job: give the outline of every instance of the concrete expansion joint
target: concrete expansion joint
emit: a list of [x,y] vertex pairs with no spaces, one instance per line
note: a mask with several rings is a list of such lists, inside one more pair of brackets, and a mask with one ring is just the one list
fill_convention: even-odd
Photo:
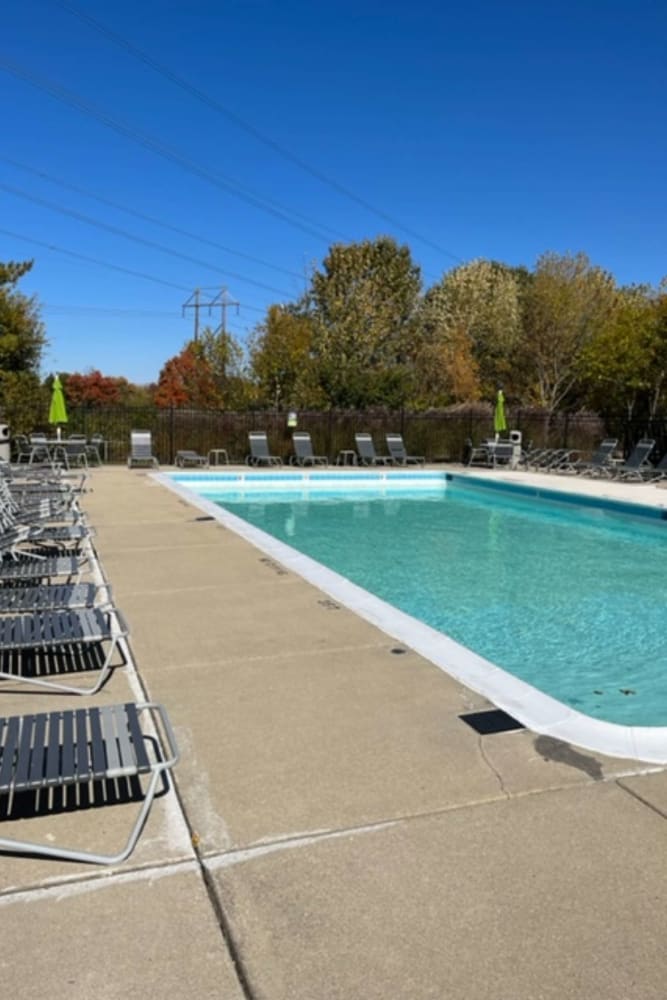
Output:
[[655,813],[663,819],[667,819],[667,811],[660,808],[654,803],[645,798],[636,791],[625,784],[621,778],[617,778],[616,783],[621,790]]
[[38,902],[49,898],[58,900],[131,883],[161,879],[170,876],[197,872],[198,866],[194,857],[180,860],[134,866],[128,870],[127,866],[99,873],[81,874],[56,878],[32,885],[16,887],[8,887],[0,891],[0,908],[18,903]]

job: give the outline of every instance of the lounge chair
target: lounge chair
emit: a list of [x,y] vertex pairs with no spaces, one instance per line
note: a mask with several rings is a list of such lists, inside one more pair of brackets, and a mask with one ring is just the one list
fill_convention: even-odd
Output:
[[[0,616],[0,678],[75,694],[93,694],[100,690],[113,669],[128,662],[125,641],[128,635],[128,629],[119,610],[111,607],[84,608],[52,610],[15,615],[11,614]],[[98,672],[94,685],[84,688],[51,679],[54,674],[88,671],[94,669]],[[117,651],[122,662],[116,665],[112,662]]]
[[[0,798],[8,796],[8,807],[1,812],[3,820],[12,810],[19,795],[35,792],[36,816],[53,811],[54,798],[69,810],[94,801],[108,804],[119,798],[117,787],[128,789],[144,775],[149,776],[139,811],[124,847],[118,853],[108,854],[0,836],[0,851],[42,856],[101,864],[115,864],[127,859],[135,846],[159,787],[166,787],[166,772],[178,762],[179,752],[168,717],[163,707],[153,702],[110,705],[69,710],[55,709],[48,712],[0,718]],[[64,790],[69,785],[79,786],[73,795],[66,797]],[[149,724],[142,731],[141,718],[146,718]],[[95,790],[101,787],[105,793],[95,797]],[[54,789],[60,790],[60,795],[52,796]]]
[[292,436],[293,445],[295,454],[293,458],[294,463],[301,466],[316,465],[321,465],[328,466],[328,458],[325,456],[314,455],[310,433],[302,431],[295,431]]
[[403,440],[402,435],[397,433],[387,433],[385,436],[388,450],[390,455],[395,463],[399,465],[417,464],[420,465],[425,465],[425,457],[408,455]]
[[266,432],[262,431],[253,431],[248,433],[248,437],[250,452],[245,461],[249,465],[256,466],[265,465],[270,466],[274,465],[279,466],[283,465],[281,457],[270,454]]
[[499,465],[508,465],[512,463],[514,459],[514,443],[507,441],[489,441],[481,445],[472,448],[468,458],[467,465],[472,466],[476,465],[490,468],[494,468]]
[[128,468],[132,468],[137,465],[150,465],[156,468],[160,468],[157,458],[153,455],[151,433],[150,431],[142,431],[132,430],[130,436],[131,451],[127,460]]
[[651,468],[649,459],[656,442],[652,439],[641,439],[634,447],[631,453],[623,463],[615,465],[611,471],[613,478],[625,480],[633,480],[642,481],[644,478],[644,471]]
[[667,450],[663,455],[660,460],[655,466],[651,465],[645,466],[642,470],[642,479],[647,482],[655,482],[667,478]]
[[204,466],[208,465],[208,460],[206,457],[199,454],[194,450],[177,450],[175,458],[175,465],[181,468],[188,466]]
[[363,432],[355,434],[355,442],[360,465],[389,465],[393,464],[393,459],[391,455],[381,456],[377,456],[371,434]]
[[599,475],[607,475],[613,468],[612,456],[617,444],[617,439],[605,439],[596,447],[589,461],[579,459],[564,463],[561,468],[564,472],[573,472],[577,474],[594,476]]

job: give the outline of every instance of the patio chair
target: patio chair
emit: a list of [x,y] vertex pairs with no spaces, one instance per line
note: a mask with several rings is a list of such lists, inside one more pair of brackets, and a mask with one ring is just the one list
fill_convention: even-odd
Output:
[[647,482],[657,482],[667,477],[667,450],[662,456],[659,462],[654,466],[649,464],[641,470],[643,480]]
[[149,465],[159,469],[159,464],[157,458],[153,455],[151,433],[150,431],[145,431],[133,430],[130,434],[130,440],[131,450],[127,460],[128,469],[136,466]]
[[246,459],[247,465],[257,466],[264,465],[271,466],[275,465],[280,467],[283,463],[281,458],[270,454],[266,432],[262,431],[252,431],[248,433],[248,437],[250,452]]
[[0,614],[20,614],[28,612],[39,612],[47,610],[59,610],[110,606],[111,595],[109,585],[86,582],[82,583],[30,584],[22,586],[0,586]]
[[408,455],[403,440],[402,435],[397,433],[388,433],[385,435],[387,447],[391,457],[396,464],[401,465],[416,464],[425,465],[425,457]]
[[[125,645],[129,631],[119,609],[103,607],[60,609],[14,615],[0,615],[0,678],[7,680],[80,695],[93,694],[100,690],[115,667],[126,665],[129,659]],[[94,670],[98,673],[95,682],[89,687],[77,686],[52,679],[54,675]],[[116,652],[120,657],[121,663],[113,663]]]
[[204,466],[208,465],[208,461],[207,457],[203,456],[192,450],[180,450],[176,452],[175,461],[175,465],[181,468],[188,466]]
[[561,471],[584,475],[606,475],[613,467],[612,455],[617,446],[617,439],[605,439],[597,446],[589,460],[578,459],[564,463],[561,467]]
[[634,447],[631,453],[624,462],[613,467],[611,474],[615,479],[644,481],[644,470],[651,468],[649,459],[656,442],[652,439],[641,439]]
[[328,466],[328,458],[325,456],[314,455],[311,438],[309,432],[301,431],[295,431],[292,435],[293,446],[295,453],[293,459],[294,463],[301,466],[316,465]]
[[[0,718],[0,798],[7,797],[7,808],[0,813],[0,819],[9,818],[20,797],[35,792],[34,823],[43,812],[50,816],[57,807],[70,810],[95,804],[105,807],[124,798],[141,799],[141,805],[124,847],[114,854],[101,853],[48,843],[22,840],[0,836],[0,851],[100,864],[118,864],[130,855],[138,839],[159,787],[168,788],[167,772],[178,762],[179,752],[166,710],[156,702],[143,702],[44,712]],[[66,796],[66,786],[78,786],[73,795]],[[145,789],[141,788],[141,776],[148,776]]]
[[4,549],[0,557],[0,586],[13,588],[19,585],[29,585],[56,580],[60,580],[70,583],[79,583],[90,567],[89,556],[84,552],[54,556],[47,556],[26,548]]
[[93,461],[96,465],[101,466],[103,463],[102,455],[106,453],[106,442],[103,434],[93,434],[86,445],[86,454],[89,461]]
[[393,465],[393,459],[391,455],[387,455],[383,456],[377,455],[371,435],[365,432],[355,434],[355,443],[360,465]]

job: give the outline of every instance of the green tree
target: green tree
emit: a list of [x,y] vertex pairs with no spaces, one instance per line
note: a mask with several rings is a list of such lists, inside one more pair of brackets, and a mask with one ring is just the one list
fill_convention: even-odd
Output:
[[313,357],[318,383],[329,406],[360,407],[376,404],[398,405],[409,395],[414,375],[412,364],[414,323],[421,285],[420,270],[413,262],[408,247],[398,245],[390,237],[379,237],[372,241],[332,246],[320,270],[313,273],[308,298],[310,314],[314,322],[313,339]]
[[638,407],[650,420],[661,410],[667,375],[667,281],[657,289],[646,286],[632,286],[619,290],[615,307],[608,321],[595,335],[582,351],[580,363],[580,377],[586,402],[601,413],[624,409],[629,418],[635,416]]
[[251,370],[257,382],[260,394],[260,400],[278,410],[288,407],[306,408],[321,405],[323,398],[318,390],[312,357],[314,324],[311,317],[296,310],[273,304],[268,311],[266,320],[256,328],[250,346],[250,358]]
[[532,279],[525,292],[522,330],[516,357],[522,359],[523,371],[522,402],[542,407],[549,415],[568,402],[577,381],[583,351],[613,316],[617,300],[617,290],[612,276],[590,262],[584,253],[559,255],[550,251],[539,258]]
[[494,397],[499,384],[507,386],[511,379],[514,356],[520,333],[520,287],[515,270],[493,261],[475,260],[451,270],[425,294],[419,313],[417,363],[421,398],[426,402],[438,404],[477,399],[481,396]]
[[218,401],[217,405],[231,410],[244,408],[249,398],[249,381],[244,370],[244,352],[241,346],[229,333],[222,331],[216,333],[208,327],[202,331],[198,343],[202,358],[208,366],[217,393]]
[[45,405],[45,400],[38,373],[43,349],[46,343],[44,328],[39,316],[39,308],[35,298],[26,296],[16,290],[17,282],[32,269],[32,261],[0,263],[0,401],[3,419],[10,424],[13,433],[26,433],[34,428]]

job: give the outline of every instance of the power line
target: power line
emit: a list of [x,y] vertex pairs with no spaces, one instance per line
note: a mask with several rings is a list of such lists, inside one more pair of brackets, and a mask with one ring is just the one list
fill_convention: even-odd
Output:
[[150,56],[119,33],[109,28],[67,0],[52,0],[56,4],[126,51],[141,62],[199,101],[231,121],[254,138],[319,181],[423,244],[462,264],[462,258],[406,226],[383,210],[378,208],[344,186],[339,182],[305,161],[288,149],[264,134],[251,124],[217,100]]
[[176,234],[185,237],[278,272],[288,276],[303,280],[303,275],[232,248],[168,223],[97,194],[89,190],[56,177],[40,169],[35,168],[9,157],[0,155],[0,161],[41,178],[49,182],[127,214]]
[[[205,180],[212,185],[233,195],[261,210],[302,231],[313,238],[327,242],[332,235],[345,239],[345,235],[329,227],[316,223],[292,209],[284,208],[257,195],[232,180],[213,173],[164,145],[152,137],[112,117],[65,88],[44,79],[4,57],[0,57],[0,69],[47,93],[57,100],[95,119],[108,128],[189,172]],[[296,218],[306,218],[310,225],[304,225]],[[318,233],[314,227],[319,227]]]
[[0,189],[51,210],[75,219],[89,225],[106,231],[173,257],[183,260],[214,271],[218,273],[224,273],[264,290],[283,296],[292,294],[238,274],[197,258],[173,250],[155,242],[132,234],[125,230],[97,220],[77,211],[53,203],[15,187],[0,182]]
[[187,287],[159,278],[155,276],[120,266],[52,244],[37,240],[4,228],[0,228],[0,233],[52,251],[100,266],[157,283],[167,287],[181,291],[190,291]]

